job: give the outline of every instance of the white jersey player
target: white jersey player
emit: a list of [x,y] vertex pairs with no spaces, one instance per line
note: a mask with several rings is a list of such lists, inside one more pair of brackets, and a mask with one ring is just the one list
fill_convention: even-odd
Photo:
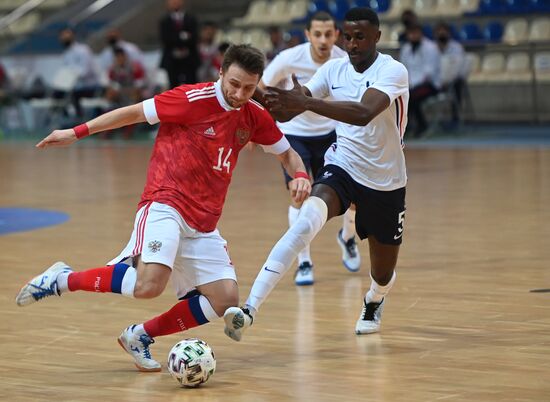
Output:
[[[292,75],[294,74],[299,83],[303,85],[311,79],[315,73],[323,64],[332,59],[347,57],[346,52],[335,45],[339,32],[334,19],[329,13],[320,11],[314,14],[307,23],[305,32],[308,42],[285,50],[278,54],[267,67],[258,86],[263,90],[268,86],[275,86],[279,88],[288,89],[292,88]],[[278,127],[285,135],[292,147],[301,157],[312,178],[316,178],[318,173],[324,165],[324,156],[329,147],[336,142],[336,121],[306,110],[289,121],[277,123]],[[337,240],[342,250],[342,260],[345,267],[352,272],[358,271],[360,267],[360,257],[355,239],[355,209],[349,209],[344,216],[342,228],[337,235]],[[295,285],[310,285],[314,284],[313,265],[309,244],[298,253],[298,268],[295,275]],[[288,212],[289,227],[297,220],[302,205],[291,200]],[[292,178],[283,170],[287,187]]]
[[[298,219],[273,248],[256,279],[243,309],[231,308],[225,312],[226,334],[236,340],[240,340],[244,329],[251,325],[254,315],[285,272],[300,249],[309,244],[328,219],[343,213],[352,202],[357,208],[356,224],[357,232],[361,239],[368,238],[371,264],[371,286],[364,298],[362,311],[355,328],[357,335],[378,332],[385,298],[395,281],[395,267],[402,238],[405,209],[405,187],[407,180],[402,144],[406,124],[409,93],[406,67],[389,56],[377,52],[376,45],[380,37],[379,21],[375,12],[368,8],[353,8],[347,12],[344,23],[344,45],[350,59],[332,60],[324,64],[309,82],[303,87],[294,79],[294,89],[288,91],[268,87],[266,102],[272,113],[300,113],[306,110],[337,120],[337,142],[327,153],[325,166],[316,180],[310,197],[304,204]],[[331,96],[334,100],[322,100],[327,96]]]

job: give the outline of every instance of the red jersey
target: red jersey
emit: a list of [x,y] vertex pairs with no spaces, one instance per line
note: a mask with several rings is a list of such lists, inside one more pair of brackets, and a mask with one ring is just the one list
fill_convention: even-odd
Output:
[[203,83],[192,85],[182,85],[143,102],[144,112],[150,124],[161,122],[149,164],[145,188],[139,206],[154,201],[169,205],[175,208],[190,226],[202,232],[209,232],[214,230],[220,217],[227,192],[239,153],[248,141],[267,146],[267,150],[276,153],[282,153],[289,148],[288,143],[267,111],[259,104],[251,100],[238,109],[231,109],[225,101],[218,83]]

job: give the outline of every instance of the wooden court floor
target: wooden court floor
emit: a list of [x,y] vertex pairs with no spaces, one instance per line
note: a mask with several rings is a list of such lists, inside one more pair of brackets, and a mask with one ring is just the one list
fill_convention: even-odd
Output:
[[[58,259],[80,269],[101,265],[120,252],[130,234],[137,200],[142,189],[150,150],[148,145],[102,145],[91,141],[69,149],[38,151],[29,144],[0,144],[0,207],[28,207],[64,211],[72,216],[67,223],[42,229],[0,236],[0,349],[0,401],[193,401],[218,402],[245,401],[550,401],[550,292],[550,245],[550,149],[406,149],[409,177],[405,236],[398,267],[398,279],[386,303],[381,334],[355,336],[354,325],[360,310],[362,296],[369,283],[367,245],[362,242],[363,264],[360,273],[350,274],[341,265],[335,237],[340,221],[332,220],[312,244],[317,284],[306,288],[296,288],[289,273],[281,282],[240,344],[225,337],[221,320],[191,331],[157,339],[152,355],[164,363],[170,347],[183,337],[199,337],[210,343],[216,353],[218,368],[210,382],[200,389],[180,389],[167,373],[137,373],[129,357],[118,346],[115,339],[126,325],[140,322],[168,309],[175,302],[171,288],[158,298],[144,302],[111,295],[75,293],[19,309],[13,299],[22,284]],[[267,253],[286,228],[287,200],[279,167],[272,156],[259,152],[243,153],[230,191],[220,227],[237,268],[243,301]]]

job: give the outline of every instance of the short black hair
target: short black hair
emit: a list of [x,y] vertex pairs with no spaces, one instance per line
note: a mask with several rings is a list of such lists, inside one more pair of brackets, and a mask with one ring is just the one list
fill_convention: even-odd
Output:
[[329,13],[324,11],[319,11],[315,13],[308,19],[306,26],[306,28],[308,31],[311,29],[312,21],[332,21],[334,24],[334,28],[337,29],[335,18]]
[[367,7],[355,7],[347,11],[344,18],[345,21],[368,21],[372,25],[379,27],[380,25],[378,16],[375,11]]
[[443,21],[439,21],[434,28],[434,31],[442,29],[448,32],[451,32],[451,27],[447,22]]
[[412,24],[407,27],[406,26],[405,32],[422,32],[423,34],[422,25],[419,23],[412,23]]
[[121,47],[118,47],[118,46],[113,49],[113,53],[116,55],[126,55],[126,54],[125,50]]
[[249,44],[241,44],[237,45],[231,45],[225,53],[222,65],[222,71],[226,72],[232,64],[236,64],[249,73],[254,74],[258,74],[261,78],[265,65],[265,58],[262,52]]

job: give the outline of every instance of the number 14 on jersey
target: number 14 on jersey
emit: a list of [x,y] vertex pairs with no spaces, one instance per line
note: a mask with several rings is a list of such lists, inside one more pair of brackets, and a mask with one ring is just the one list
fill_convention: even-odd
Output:
[[213,166],[213,170],[222,171],[225,167],[228,173],[230,173],[230,163],[229,159],[232,152],[232,148],[229,148],[226,153],[224,158],[225,148],[226,147],[220,147],[218,150],[219,154],[218,155],[217,165]]

